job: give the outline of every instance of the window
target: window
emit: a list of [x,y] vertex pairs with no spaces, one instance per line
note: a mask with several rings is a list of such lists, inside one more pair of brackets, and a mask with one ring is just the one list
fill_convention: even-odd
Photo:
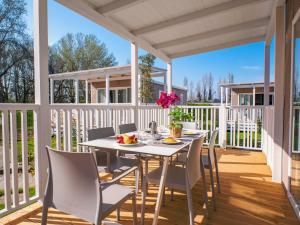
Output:
[[116,103],[116,90],[110,90],[110,103]]
[[105,89],[98,89],[97,92],[97,103],[105,103],[106,98],[105,93]]
[[253,105],[253,94],[239,94],[239,105]]
[[119,89],[118,91],[117,89],[118,95],[118,103],[126,103],[127,101],[126,91],[128,90],[124,89]]

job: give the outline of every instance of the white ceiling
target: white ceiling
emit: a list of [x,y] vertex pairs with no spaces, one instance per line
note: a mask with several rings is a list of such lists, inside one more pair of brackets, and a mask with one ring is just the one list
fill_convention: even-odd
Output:
[[179,57],[235,46],[268,39],[273,31],[271,20],[274,17],[275,7],[278,2],[277,0],[57,0],[58,2],[101,25],[115,33],[132,42],[136,42],[141,47],[166,61]]

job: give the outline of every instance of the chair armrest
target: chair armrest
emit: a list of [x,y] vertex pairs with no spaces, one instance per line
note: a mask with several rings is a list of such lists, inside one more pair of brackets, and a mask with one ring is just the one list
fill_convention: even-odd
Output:
[[118,176],[111,180],[106,182],[101,183],[100,185],[110,184],[114,184],[116,183],[123,178],[132,172],[138,169],[138,166],[135,166],[131,168]]

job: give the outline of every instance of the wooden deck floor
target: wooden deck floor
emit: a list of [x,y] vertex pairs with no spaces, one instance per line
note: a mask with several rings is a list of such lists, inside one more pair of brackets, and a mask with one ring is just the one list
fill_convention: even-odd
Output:
[[[203,209],[202,194],[202,187],[200,182],[193,191],[193,198],[196,217],[195,224],[224,225],[272,225],[276,224],[281,225],[295,225],[299,223],[288,201],[284,191],[280,184],[271,182],[271,173],[265,162],[264,154],[257,152],[226,150],[219,150],[219,162],[222,192],[217,197],[217,211],[213,211],[210,200],[209,209],[209,217],[205,216],[205,209]],[[170,201],[170,192],[167,191],[166,202],[166,206],[161,209],[159,220],[159,224],[170,225],[183,225],[188,224],[188,216],[186,195],[176,192],[174,201]],[[36,204],[28,208],[0,219],[0,224],[10,224],[35,225],[40,224],[41,218],[40,205]],[[88,223],[74,217],[55,210],[50,210],[48,224],[77,225],[87,225]],[[151,186],[147,200],[146,213],[146,224],[151,224],[157,190],[157,187]],[[131,224],[130,202],[126,202],[121,213],[121,224]],[[133,179],[129,178],[123,182],[128,185],[133,185]],[[115,221],[115,214],[112,214],[109,219]],[[152,162],[151,167],[157,166],[157,162]],[[24,216],[24,212],[30,212],[28,216]],[[140,202],[140,194],[138,197],[138,205]],[[19,220],[15,220],[18,216]]]

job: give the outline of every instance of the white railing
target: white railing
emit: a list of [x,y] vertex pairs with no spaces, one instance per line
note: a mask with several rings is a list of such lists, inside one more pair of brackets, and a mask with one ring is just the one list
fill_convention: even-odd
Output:
[[264,112],[263,139],[263,151],[266,156],[267,160],[267,164],[269,165],[272,170],[273,166],[273,159],[274,139],[274,107],[272,106],[268,106],[264,108]]
[[261,150],[263,146],[262,141],[262,136],[263,116],[264,112],[263,110],[263,106],[233,106],[231,107],[227,107],[226,110],[227,115],[226,124],[227,146],[236,148],[240,148],[256,150]]
[[[218,128],[219,128],[219,119],[220,107],[218,106],[181,106],[184,110],[186,112],[191,113],[193,117],[193,121],[197,122],[198,129],[202,130],[206,130],[209,131],[208,137],[206,140],[206,145],[209,141],[210,135],[212,131]],[[217,137],[217,143],[219,143],[219,139]]]
[[34,168],[39,168],[39,153],[35,138],[39,138],[38,129],[35,122],[39,115],[39,106],[32,104],[0,104],[0,144],[1,163],[0,166],[1,172],[0,176],[2,185],[4,186],[0,187],[3,200],[0,204],[1,210],[0,215],[4,214],[28,204],[40,197],[39,182],[39,171],[35,171]]
[[[39,105],[31,104],[0,104],[0,149],[3,165],[1,179],[3,179],[3,184],[4,196],[0,197],[0,207],[3,202],[1,215],[8,213],[41,197],[39,193],[42,193],[39,179],[41,175],[41,171],[35,171],[34,168],[40,168],[40,154],[37,143],[40,137],[38,124],[40,108]],[[163,109],[154,105],[141,106],[135,107],[129,104],[112,104],[108,105],[94,104],[50,104],[52,137],[51,138],[52,147],[60,150],[73,151],[80,151],[85,150],[77,148],[77,143],[87,140],[87,131],[92,128],[112,126],[118,133],[118,128],[120,124],[137,122],[139,129],[147,129],[151,121],[157,121],[159,126],[168,126],[169,122],[169,109]],[[272,154],[273,134],[273,107],[247,107],[203,106],[180,106],[185,111],[190,113],[194,116],[192,120],[197,123],[199,129],[204,130],[212,131],[218,128],[220,130],[218,142],[221,145],[240,148],[253,149],[262,149],[263,146],[269,150],[266,154]]]

